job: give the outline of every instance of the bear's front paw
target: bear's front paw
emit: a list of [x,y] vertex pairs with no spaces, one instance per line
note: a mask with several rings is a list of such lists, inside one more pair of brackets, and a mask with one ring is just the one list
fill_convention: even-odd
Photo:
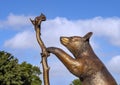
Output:
[[49,47],[46,49],[48,53],[50,53],[54,51],[55,51],[55,47]]

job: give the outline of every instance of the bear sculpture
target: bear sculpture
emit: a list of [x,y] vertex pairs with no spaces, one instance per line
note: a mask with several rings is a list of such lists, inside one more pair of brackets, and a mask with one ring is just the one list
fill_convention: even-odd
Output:
[[92,32],[87,33],[84,37],[75,36],[69,37],[61,37],[60,40],[63,45],[73,54],[75,58],[72,57],[65,52],[61,49],[56,47],[48,47],[47,50],[49,53],[52,53],[56,55],[58,59],[62,62],[71,73],[79,78],[82,84],[83,85],[117,85],[116,81],[114,79],[105,66],[101,61],[96,55],[93,50],[90,44],[89,45],[89,40],[92,34]]

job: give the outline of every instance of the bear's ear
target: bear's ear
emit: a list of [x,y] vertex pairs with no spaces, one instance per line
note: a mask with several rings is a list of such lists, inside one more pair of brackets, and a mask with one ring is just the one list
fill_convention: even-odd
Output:
[[91,32],[89,32],[83,37],[85,41],[89,41],[89,40],[93,33]]

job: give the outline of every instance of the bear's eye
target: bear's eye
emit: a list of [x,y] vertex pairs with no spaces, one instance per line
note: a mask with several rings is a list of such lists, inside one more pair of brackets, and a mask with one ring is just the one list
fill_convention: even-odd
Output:
[[78,39],[76,38],[72,38],[73,43],[74,42],[78,41]]

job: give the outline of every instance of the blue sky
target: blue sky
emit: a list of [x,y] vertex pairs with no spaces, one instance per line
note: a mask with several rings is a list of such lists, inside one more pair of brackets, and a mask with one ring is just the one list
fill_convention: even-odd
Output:
[[[59,37],[64,35],[67,36],[75,36],[73,35],[84,36],[87,32],[91,31],[94,33],[92,37],[91,38],[90,42],[95,52],[98,56],[103,62],[109,70],[119,84],[120,82],[120,67],[119,69],[120,61],[120,10],[119,12],[120,4],[119,6],[120,1],[118,0],[73,0],[58,0],[60,1],[54,0],[22,0],[24,1],[18,0],[2,0],[0,3],[0,50],[4,50],[11,53],[16,57],[18,58],[20,62],[26,61],[34,65],[40,66],[41,71],[43,69],[42,68],[40,64],[40,60],[41,60],[39,53],[41,52],[39,47],[36,41],[35,34],[33,27],[29,19],[30,18],[34,19],[34,17],[40,15],[40,13],[44,13],[47,17],[47,21],[43,22],[42,25],[42,37],[47,47],[48,46],[54,46],[59,47],[63,49],[70,54],[66,48],[60,44],[59,39]],[[69,72],[57,58],[53,55],[52,55],[48,58],[49,66],[51,67],[50,72],[50,81],[51,85],[58,85],[58,83],[64,85],[69,85],[72,80],[76,78],[71,74]]]

